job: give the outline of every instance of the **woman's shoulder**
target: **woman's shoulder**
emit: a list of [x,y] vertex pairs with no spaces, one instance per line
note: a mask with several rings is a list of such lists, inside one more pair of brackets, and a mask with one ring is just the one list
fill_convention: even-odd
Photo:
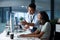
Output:
[[45,24],[50,24],[50,22],[46,22]]
[[51,26],[50,22],[46,22],[45,25],[47,26]]

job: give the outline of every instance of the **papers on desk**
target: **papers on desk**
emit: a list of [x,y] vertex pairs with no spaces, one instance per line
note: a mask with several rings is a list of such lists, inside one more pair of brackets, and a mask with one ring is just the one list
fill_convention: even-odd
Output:
[[[30,30],[26,30],[26,31],[21,30],[22,32],[17,33],[17,37],[19,35],[26,34],[30,34],[31,33]],[[15,32],[15,34],[16,34],[16,33]]]

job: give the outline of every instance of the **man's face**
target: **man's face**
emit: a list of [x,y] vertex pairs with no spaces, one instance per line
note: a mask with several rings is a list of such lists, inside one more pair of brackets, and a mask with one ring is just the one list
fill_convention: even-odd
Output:
[[33,8],[29,7],[28,6],[28,11],[30,14],[34,14],[35,10]]

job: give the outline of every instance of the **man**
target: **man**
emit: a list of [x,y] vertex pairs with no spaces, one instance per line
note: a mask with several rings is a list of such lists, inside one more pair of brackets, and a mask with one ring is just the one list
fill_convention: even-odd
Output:
[[27,29],[32,26],[33,28],[34,29],[30,31],[34,32],[36,30],[36,26],[38,21],[37,19],[37,15],[36,6],[33,2],[32,4],[29,4],[28,9],[28,11],[26,15],[25,16],[25,21],[21,22],[24,26],[25,25],[26,30]]

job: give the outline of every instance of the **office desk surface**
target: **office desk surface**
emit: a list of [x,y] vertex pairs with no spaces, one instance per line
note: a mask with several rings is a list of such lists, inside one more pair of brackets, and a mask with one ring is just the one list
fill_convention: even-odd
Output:
[[16,37],[19,35],[24,34],[28,34],[32,32],[27,31],[20,33],[14,33],[14,39],[10,39],[10,38],[11,37],[6,35],[6,31],[4,29],[4,32],[0,34],[0,40],[39,40],[41,39],[30,37]]

